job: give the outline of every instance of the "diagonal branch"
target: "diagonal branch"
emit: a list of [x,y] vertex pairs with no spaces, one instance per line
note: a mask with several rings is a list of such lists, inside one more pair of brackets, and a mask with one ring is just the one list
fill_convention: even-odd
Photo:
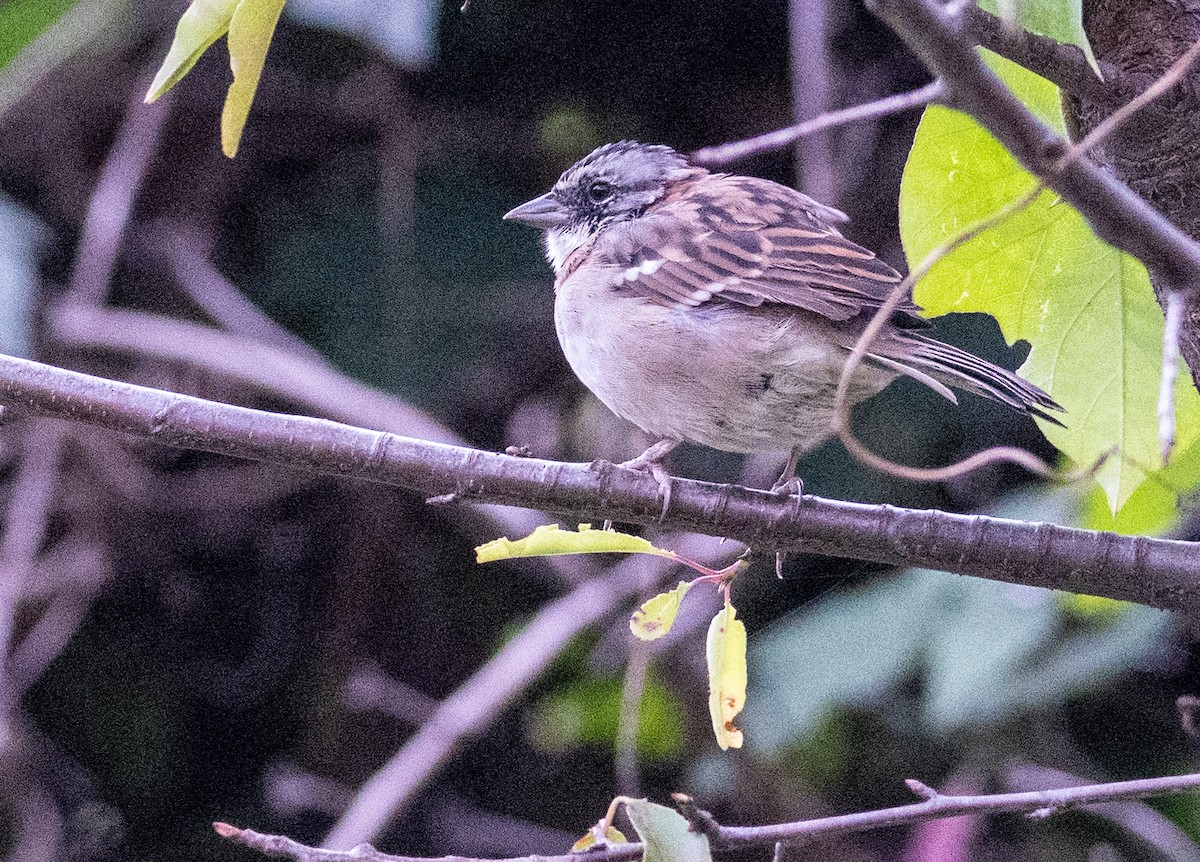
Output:
[[[0,403],[34,413],[83,422],[177,446],[279,464],[299,470],[364,479],[464,501],[518,505],[576,518],[658,524],[661,506],[654,477],[602,463],[595,468],[499,454],[412,439],[323,420],[257,411],[95,377],[17,358],[0,356]],[[1200,614],[1200,553],[1195,543],[1095,532],[1037,523],[782,495],[733,486],[674,479],[673,502],[664,522],[672,528],[737,539],[754,548],[796,550],[895,565],[919,566],[1009,582],[1085,593]]]
[[1064,44],[1022,29],[1008,26],[998,18],[970,3],[963,12],[968,32],[979,45],[1019,64],[1045,78],[1069,93],[1103,103],[1120,104],[1130,101],[1142,92],[1138,81],[1111,63],[1097,61],[1103,78],[1099,77],[1089,64],[1082,50],[1076,46]]
[[959,37],[962,20],[931,0],[867,0],[868,6],[888,24],[933,73],[943,79],[949,90],[949,104],[973,117],[1003,144],[1026,169],[1040,177],[1083,215],[1099,238],[1139,259],[1173,289],[1191,293],[1200,290],[1200,245],[1103,168],[1087,159],[1077,159],[1055,173],[1056,166],[1071,145],[1035,118],[984,64],[969,41]]
[[688,158],[694,164],[710,167],[723,166],[760,153],[782,148],[806,136],[841,125],[896,113],[939,101],[945,96],[945,88],[939,79],[914,90],[889,96],[870,102],[828,112],[791,126],[765,133],[748,139],[702,148],[691,153]]

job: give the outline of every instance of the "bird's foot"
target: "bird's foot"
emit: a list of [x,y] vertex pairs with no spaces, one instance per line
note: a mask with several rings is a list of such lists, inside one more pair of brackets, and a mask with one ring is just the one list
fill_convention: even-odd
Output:
[[617,466],[637,471],[649,473],[656,481],[662,501],[659,522],[664,521],[670,505],[672,494],[671,477],[660,461],[644,460],[639,457],[622,463]]
[[[770,492],[786,497],[794,497],[797,508],[801,502],[803,491],[803,480],[794,475],[799,456],[801,451],[797,448],[792,451],[781,475],[772,487]],[[777,578],[783,579],[783,566],[786,555],[784,551],[776,551],[776,564],[775,566]]]
[[640,455],[618,465],[623,468],[649,473],[657,483],[662,501],[662,505],[659,518],[660,522],[664,520],[668,511],[672,496],[671,477],[661,462],[681,441],[669,440],[663,440],[651,446]]
[[803,480],[798,477],[793,476],[785,480],[781,477],[770,489],[771,493],[787,497],[796,496],[798,497],[802,495],[804,486]]

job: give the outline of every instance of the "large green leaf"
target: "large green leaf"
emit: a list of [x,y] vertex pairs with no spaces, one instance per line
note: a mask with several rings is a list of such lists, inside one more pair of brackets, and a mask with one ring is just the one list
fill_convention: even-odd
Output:
[[[1096,477],[1115,513],[1162,463],[1157,433],[1156,404],[1162,352],[1163,318],[1142,265],[1099,240],[1075,210],[1046,191],[1032,204],[966,244],[940,262],[918,286],[916,299],[932,314],[981,311],[995,315],[1007,340],[1028,340],[1032,350],[1021,372],[1066,406],[1065,429],[1042,423],[1047,438],[1079,465],[1088,468],[1109,455]],[[906,166],[901,190],[900,225],[907,256],[913,266],[932,249],[993,214],[1032,188],[1035,181],[998,142],[969,116],[937,106],[925,112]],[[1057,92],[1052,84],[994,55],[986,55],[991,66],[1042,120],[1063,131]],[[1178,451],[1187,449],[1200,436],[1200,398],[1183,368],[1176,390]],[[1194,486],[1198,476],[1182,484]]]

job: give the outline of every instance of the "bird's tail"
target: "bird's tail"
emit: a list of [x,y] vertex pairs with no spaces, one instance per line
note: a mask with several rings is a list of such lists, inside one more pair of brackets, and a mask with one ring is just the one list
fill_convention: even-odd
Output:
[[919,380],[952,400],[956,400],[945,385],[953,386],[1004,403],[1017,410],[1062,426],[1062,422],[1046,411],[1062,412],[1063,408],[1044,391],[1011,372],[961,349],[913,331],[904,331],[897,341],[897,349],[882,354],[872,351],[872,358],[899,372]]

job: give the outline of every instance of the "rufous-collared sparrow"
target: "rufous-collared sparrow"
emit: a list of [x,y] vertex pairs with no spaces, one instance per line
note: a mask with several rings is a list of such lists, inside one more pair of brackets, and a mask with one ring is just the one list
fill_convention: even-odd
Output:
[[[835,396],[846,360],[869,320],[903,277],[868,250],[844,238],[834,224],[849,220],[844,214],[777,182],[708,171],[665,146],[624,141],[599,147],[566,170],[551,191],[516,208],[503,217],[543,229],[546,252],[556,276],[555,322],[560,343],[574,372],[606,406],[659,441],[625,466],[652,470],[663,487],[665,512],[670,487],[660,462],[679,442],[688,441],[735,453],[792,451],[777,490],[790,481],[798,456],[831,436]],[[919,308],[908,296],[867,350],[847,395],[852,404],[873,396],[901,374],[916,379],[954,402],[951,386],[1005,403],[1019,411],[1056,422],[1046,411],[1063,409],[1041,389],[990,362],[931,337]]]

